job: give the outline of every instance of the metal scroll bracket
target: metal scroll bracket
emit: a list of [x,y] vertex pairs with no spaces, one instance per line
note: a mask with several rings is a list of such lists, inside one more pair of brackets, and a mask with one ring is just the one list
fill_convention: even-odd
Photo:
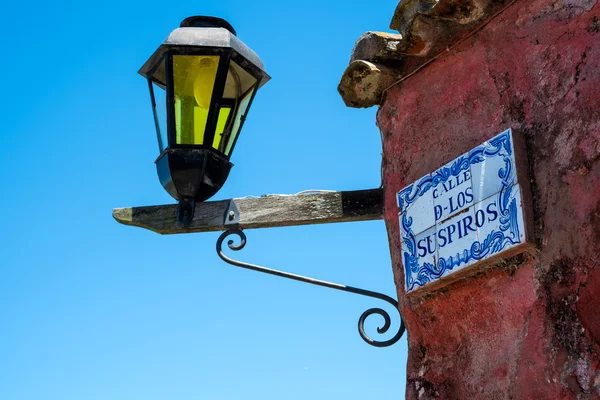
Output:
[[242,229],[236,228],[231,228],[221,234],[217,241],[216,246],[217,253],[222,260],[229,264],[239,267],[307,283],[365,296],[379,299],[387,302],[393,306],[398,311],[400,318],[400,325],[396,334],[390,339],[383,341],[372,340],[365,332],[365,321],[371,314],[378,314],[384,318],[384,325],[376,329],[379,334],[383,334],[387,332],[391,325],[391,319],[389,313],[383,309],[379,308],[373,308],[369,309],[362,314],[358,321],[358,330],[360,335],[365,342],[376,347],[385,347],[393,345],[401,338],[405,331],[405,326],[399,311],[398,302],[390,296],[376,292],[307,277],[260,266],[232,259],[225,255],[222,248],[223,241],[228,237],[232,235],[237,235],[240,239],[240,244],[234,244],[234,240],[229,240],[227,244],[230,249],[234,251],[242,250],[246,244],[246,236]]

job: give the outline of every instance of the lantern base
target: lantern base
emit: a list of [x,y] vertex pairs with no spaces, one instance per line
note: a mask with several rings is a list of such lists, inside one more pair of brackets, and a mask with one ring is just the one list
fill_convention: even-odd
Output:
[[225,182],[233,165],[227,159],[211,149],[199,149],[177,148],[175,149],[166,149],[159,157],[156,162],[157,171],[161,184],[170,195],[177,200],[193,200],[201,202],[210,198],[218,192]]

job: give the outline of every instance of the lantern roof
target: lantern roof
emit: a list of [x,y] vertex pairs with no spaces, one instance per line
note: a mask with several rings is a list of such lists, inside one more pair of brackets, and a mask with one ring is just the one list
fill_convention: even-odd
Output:
[[214,47],[228,49],[232,49],[251,63],[260,69],[264,76],[260,81],[260,86],[263,86],[270,78],[266,72],[264,65],[258,55],[235,36],[235,31],[231,25],[224,20],[212,17],[191,17],[186,19],[181,23],[181,27],[174,30],[170,34],[140,69],[138,73],[147,78],[154,68],[162,59],[164,55],[170,48],[179,47]]

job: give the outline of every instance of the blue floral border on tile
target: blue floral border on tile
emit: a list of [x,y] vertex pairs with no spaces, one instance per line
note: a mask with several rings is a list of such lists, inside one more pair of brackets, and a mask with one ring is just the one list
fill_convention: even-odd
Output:
[[[401,238],[406,245],[408,252],[403,252],[403,261],[405,269],[406,290],[409,292],[443,276],[447,271],[451,271],[456,267],[471,260],[481,260],[504,249],[508,245],[520,244],[520,237],[516,199],[511,196],[515,183],[515,177],[513,173],[515,168],[512,159],[511,129],[500,134],[455,160],[450,166],[441,168],[433,174],[425,177],[398,193],[398,205],[400,210],[414,202],[420,196],[439,184],[445,182],[451,177],[456,177],[463,171],[470,170],[470,165],[483,162],[487,157],[500,156],[504,158],[504,168],[498,169],[498,176],[502,181],[502,187],[497,195],[500,214],[500,230],[491,232],[482,242],[474,241],[470,248],[447,259],[442,258],[438,259],[436,265],[425,263],[419,268],[415,236],[411,229],[412,223],[412,218],[403,213],[401,221],[402,227],[407,236]],[[416,273],[416,280],[412,277]]]

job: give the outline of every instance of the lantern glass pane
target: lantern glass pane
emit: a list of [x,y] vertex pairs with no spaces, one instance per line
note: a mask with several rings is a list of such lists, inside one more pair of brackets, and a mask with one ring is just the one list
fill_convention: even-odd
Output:
[[[222,134],[217,138],[216,135],[212,147],[228,156],[231,152],[236,136],[237,137],[241,123],[246,112],[255,87],[257,83],[257,79],[233,60],[231,60],[229,66],[222,99],[222,105],[229,106],[231,110],[228,115],[222,115],[219,119],[219,127],[217,132]],[[220,127],[223,122],[225,122],[224,128],[221,131]]]
[[228,124],[229,120],[231,116],[231,106],[222,106],[220,109],[215,134],[213,141],[213,148],[222,151],[222,140],[224,132]]
[[239,99],[252,87],[257,83],[257,79],[238,65],[233,59],[230,64],[226,82],[223,97],[229,99]]
[[247,91],[245,95],[241,99],[239,102],[238,109],[233,122],[232,132],[228,139],[227,144],[225,149],[225,153],[228,157],[230,155],[233,145],[240,130],[243,122],[245,120],[248,109],[255,90],[257,89],[254,87]]
[[168,135],[166,118],[167,120],[166,97],[165,88],[160,86],[154,82],[152,82],[151,87],[153,102],[153,111],[159,146],[159,151],[162,152],[168,147]]
[[216,76],[219,63],[219,56],[195,56],[173,55],[173,75],[176,139],[176,144],[185,144],[200,145],[204,144],[205,130]]
[[164,87],[166,84],[166,59],[164,56],[162,60],[156,69],[151,75],[151,79],[156,82],[161,86]]

